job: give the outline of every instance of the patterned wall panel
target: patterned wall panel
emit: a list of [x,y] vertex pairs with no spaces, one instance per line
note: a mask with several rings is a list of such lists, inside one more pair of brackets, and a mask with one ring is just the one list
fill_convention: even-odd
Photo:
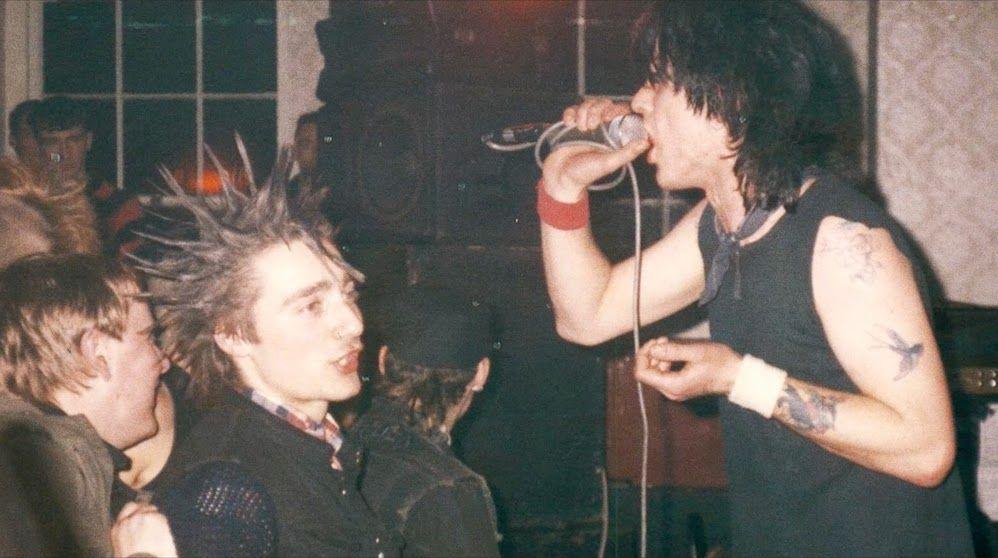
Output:
[[906,226],[927,256],[949,299],[988,305],[998,305],[998,168],[998,80],[998,1],[921,1],[881,1],[879,6],[878,53],[878,162],[880,187],[892,214]]
[[316,82],[325,62],[319,51],[315,30],[315,23],[329,16],[329,0],[296,1],[278,0],[278,97],[277,110],[279,143],[284,144],[292,142],[296,121],[299,115],[319,108],[321,104],[315,97]]

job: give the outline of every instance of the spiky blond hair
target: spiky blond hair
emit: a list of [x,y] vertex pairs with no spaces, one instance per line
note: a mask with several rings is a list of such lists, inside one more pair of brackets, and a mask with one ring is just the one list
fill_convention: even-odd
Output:
[[289,201],[287,188],[291,160],[287,148],[281,150],[271,175],[262,185],[256,185],[251,165],[241,140],[235,140],[242,160],[241,182],[249,182],[244,190],[237,188],[231,172],[222,165],[210,150],[206,150],[221,179],[221,193],[214,196],[197,196],[187,193],[165,168],[160,171],[171,195],[187,216],[169,233],[137,233],[162,247],[161,257],[148,259],[135,258],[138,268],[162,281],[151,281],[152,300],[158,307],[163,347],[172,360],[187,370],[191,378],[189,394],[202,404],[210,404],[224,388],[241,386],[235,363],[214,341],[215,333],[235,334],[249,341],[258,340],[251,312],[260,292],[253,267],[256,256],[275,245],[301,241],[315,253],[360,281],[364,277],[343,260],[333,244],[334,230],[319,211],[325,193],[307,186]]

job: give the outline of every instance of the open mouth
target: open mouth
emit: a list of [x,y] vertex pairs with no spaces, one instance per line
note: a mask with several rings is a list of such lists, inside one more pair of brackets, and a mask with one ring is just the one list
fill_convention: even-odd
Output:
[[359,365],[359,359],[360,349],[352,350],[341,357],[333,361],[333,364],[341,374],[348,375],[357,373]]

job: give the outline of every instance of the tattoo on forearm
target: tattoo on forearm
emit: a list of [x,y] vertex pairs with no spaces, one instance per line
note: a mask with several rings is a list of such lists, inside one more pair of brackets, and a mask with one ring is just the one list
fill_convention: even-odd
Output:
[[899,355],[900,361],[897,373],[893,379],[895,381],[902,379],[911,373],[917,366],[924,349],[924,344],[915,342],[917,343],[908,344],[895,330],[882,326],[886,333],[887,339],[883,339],[874,334],[870,334],[879,344],[873,346],[873,348],[884,348],[892,351]]
[[841,221],[831,235],[826,235],[817,247],[817,252],[834,257],[841,267],[847,271],[851,280],[855,283],[868,283],[874,280],[879,270],[882,266],[875,258],[873,245],[871,241],[868,227],[862,224],[849,221]]
[[777,403],[776,415],[781,418],[789,425],[800,431],[807,432],[823,433],[834,428],[837,405],[843,398],[832,396],[826,396],[816,392],[805,390],[801,393],[791,385],[787,384]]

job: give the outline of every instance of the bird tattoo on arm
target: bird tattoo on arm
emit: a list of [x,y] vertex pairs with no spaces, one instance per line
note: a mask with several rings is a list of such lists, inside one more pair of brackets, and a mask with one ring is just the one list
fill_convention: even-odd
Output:
[[875,334],[870,334],[879,344],[873,346],[873,348],[882,348],[891,350],[900,356],[900,361],[898,371],[893,380],[897,381],[902,379],[911,373],[916,368],[925,346],[921,343],[914,343],[910,344],[901,337],[895,330],[883,326],[887,338],[883,339]]

